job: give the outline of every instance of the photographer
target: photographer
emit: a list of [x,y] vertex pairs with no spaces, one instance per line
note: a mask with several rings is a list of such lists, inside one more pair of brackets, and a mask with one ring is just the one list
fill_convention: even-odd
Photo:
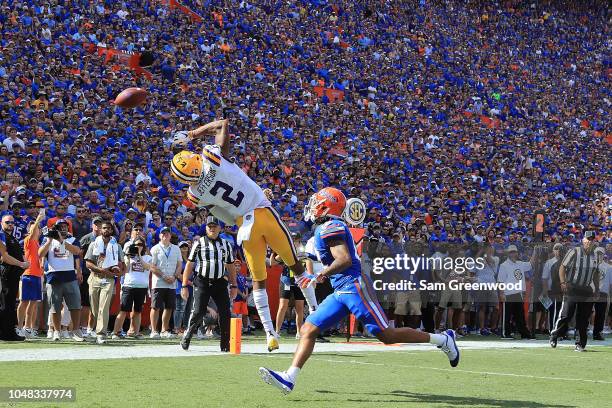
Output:
[[85,258],[87,266],[91,272],[89,279],[91,310],[95,324],[96,336],[96,340],[98,344],[105,344],[110,308],[115,286],[115,278],[123,273],[124,267],[124,254],[113,235],[114,227],[110,221],[103,221],[101,228],[102,235],[98,237],[89,247]]
[[130,329],[127,334],[128,337],[133,337],[138,339],[142,338],[140,331],[141,315],[142,309],[149,286],[149,273],[152,269],[155,273],[159,273],[159,269],[155,265],[151,264],[152,257],[146,254],[146,245],[144,239],[137,237],[133,242],[127,245],[125,253],[126,274],[122,277],[120,312],[116,318],[112,335],[112,339],[116,339],[120,337],[120,333],[127,313],[131,312],[131,320]]
[[47,233],[45,241],[38,251],[39,258],[47,258],[47,269],[45,273],[47,285],[47,295],[49,300],[52,317],[53,329],[53,341],[60,340],[61,318],[62,303],[64,300],[70,312],[73,327],[71,338],[76,341],[83,341],[83,336],[80,329],[80,321],[81,299],[79,285],[82,281],[83,277],[78,259],[81,251],[75,238],[68,233],[68,225],[63,219],[59,219]]

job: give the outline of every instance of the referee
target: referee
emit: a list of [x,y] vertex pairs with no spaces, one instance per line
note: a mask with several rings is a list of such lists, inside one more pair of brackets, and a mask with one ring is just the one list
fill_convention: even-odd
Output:
[[596,297],[599,292],[599,275],[597,257],[594,252],[596,245],[594,231],[587,231],[582,241],[582,246],[578,246],[570,250],[563,259],[559,268],[559,276],[561,289],[563,293],[563,301],[560,314],[554,329],[551,333],[550,342],[551,347],[555,348],[559,337],[564,337],[568,329],[568,323],[576,312],[576,328],[580,336],[575,347],[575,351],[584,352],[587,342],[587,331],[589,318],[593,307],[593,290],[590,286],[593,282]]
[[193,246],[184,270],[182,282],[181,296],[185,300],[189,298],[188,280],[197,264],[196,276],[193,281],[193,306],[187,330],[181,341],[181,345],[184,350],[188,349],[192,336],[198,330],[207,311],[209,301],[212,297],[218,309],[219,323],[221,335],[221,351],[229,353],[230,329],[230,301],[228,289],[228,280],[225,272],[234,261],[231,244],[226,240],[219,237],[221,230],[218,219],[209,215],[206,220],[206,235],[198,240]]

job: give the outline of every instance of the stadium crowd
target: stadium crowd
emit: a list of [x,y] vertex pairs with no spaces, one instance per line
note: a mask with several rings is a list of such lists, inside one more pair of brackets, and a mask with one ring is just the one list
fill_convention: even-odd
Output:
[[[312,227],[303,221],[302,208],[310,193],[331,184],[366,202],[368,235],[387,243],[424,241],[509,243],[531,241],[534,212],[545,211],[544,240],[550,242],[578,241],[586,230],[595,230],[598,242],[611,240],[609,196],[612,191],[609,112],[606,8],[597,5],[588,11],[575,6],[519,6],[519,2],[463,2],[441,1],[361,2],[316,0],[291,2],[185,1],[203,19],[199,22],[159,1],[11,1],[0,6],[0,178],[2,182],[2,210],[14,216],[13,235],[23,242],[28,225],[45,208],[45,226],[66,218],[76,241],[91,232],[93,217],[112,221],[118,243],[124,246],[136,225],[141,224],[147,249],[158,243],[163,226],[171,230],[174,244],[204,235],[205,209],[194,209],[184,195],[185,187],[169,177],[168,161],[174,152],[167,142],[174,130],[191,129],[216,118],[229,117],[236,161],[257,183],[274,191],[274,204],[290,228],[308,238]],[[150,79],[94,51],[85,44],[131,52],[151,51],[155,57]],[[129,85],[147,89],[147,105],[126,111],[111,104],[114,97]],[[335,91],[318,96],[319,87]]]

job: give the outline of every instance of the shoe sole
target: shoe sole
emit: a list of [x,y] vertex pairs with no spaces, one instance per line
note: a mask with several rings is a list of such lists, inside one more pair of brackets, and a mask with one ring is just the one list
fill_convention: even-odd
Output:
[[270,374],[268,370],[263,367],[260,367],[259,370],[260,377],[262,378],[264,382],[268,384],[273,386],[278,389],[285,395],[289,394],[292,390],[287,390],[283,385],[278,383],[274,377]]

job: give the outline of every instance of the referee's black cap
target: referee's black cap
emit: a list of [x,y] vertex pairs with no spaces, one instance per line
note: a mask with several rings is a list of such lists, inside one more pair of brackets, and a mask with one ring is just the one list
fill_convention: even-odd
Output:
[[220,225],[220,223],[218,219],[216,217],[212,216],[208,216],[206,219],[206,225],[213,224]]

